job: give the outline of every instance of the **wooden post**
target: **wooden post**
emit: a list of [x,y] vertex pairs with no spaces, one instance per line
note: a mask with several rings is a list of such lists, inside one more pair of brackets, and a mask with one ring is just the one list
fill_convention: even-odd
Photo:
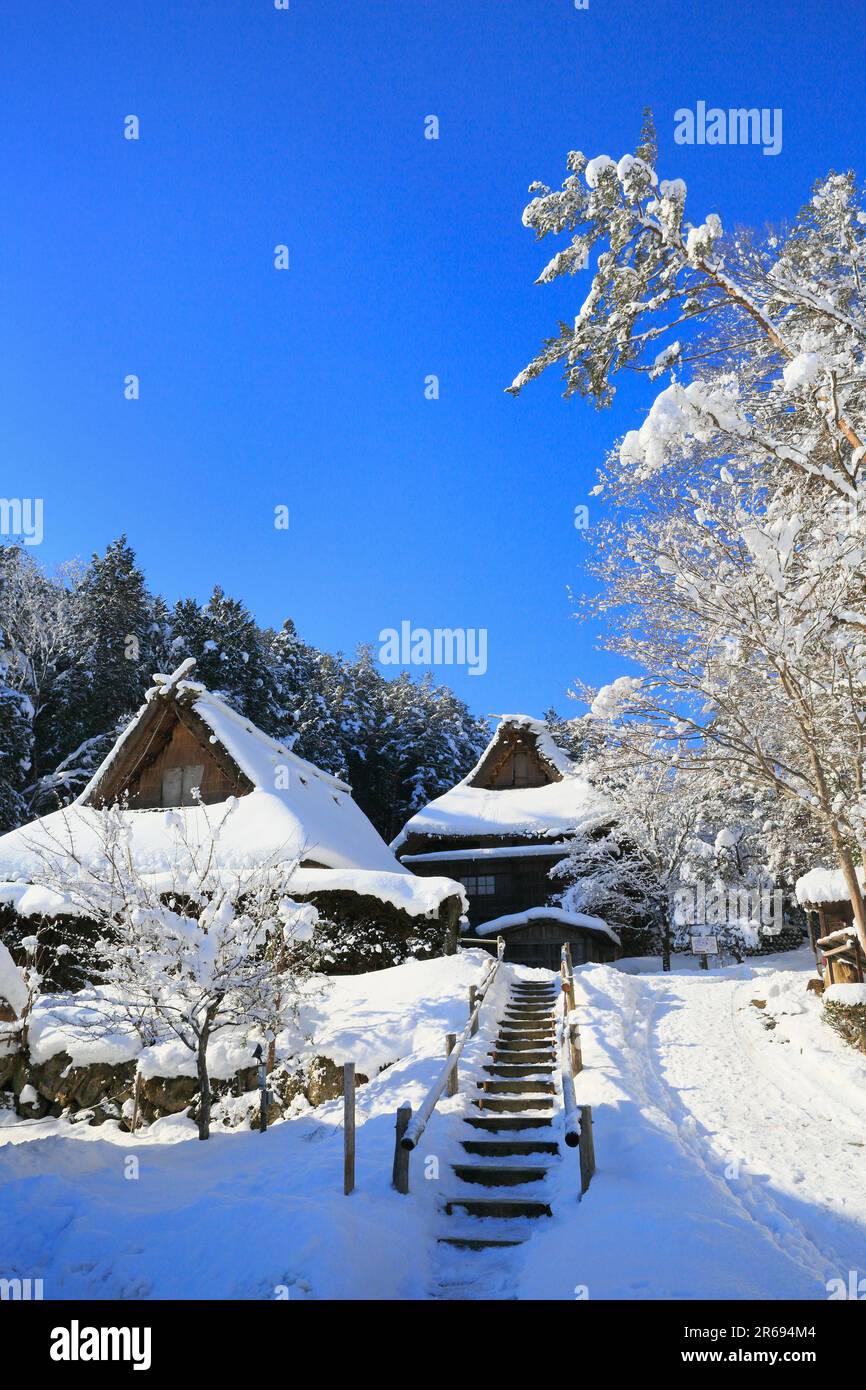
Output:
[[392,1185],[401,1194],[409,1194],[409,1164],[411,1151],[402,1147],[402,1139],[412,1118],[412,1106],[405,1102],[397,1111],[396,1120],[396,1133],[395,1150],[392,1173]]
[[265,1133],[267,1129],[268,1099],[267,1076],[265,1062],[261,1060],[258,1066],[258,1081],[260,1092],[260,1122],[259,1126],[260,1132]]
[[590,1106],[581,1106],[580,1111],[580,1142],[579,1147],[581,1182],[581,1198],[588,1189],[595,1170],[595,1162],[594,1143],[592,1129],[592,1114]]
[[[477,1000],[477,987],[474,985],[469,985],[469,1017],[471,1019],[475,1011]],[[470,1036],[475,1036],[478,1031],[479,1023],[478,1018],[475,1018],[472,1024]]]
[[353,1062],[344,1063],[343,1072],[344,1119],[344,1195],[350,1195],[354,1189],[355,1181],[355,1066]]
[[573,967],[571,947],[570,942],[566,942],[564,948],[569,978],[573,973]]
[[137,1071],[136,1076],[134,1090],[134,1101],[131,1128],[131,1133],[135,1133],[137,1125],[141,1082],[141,1075]]
[[569,1027],[569,1037],[571,1049],[572,1071],[574,1077],[583,1069],[582,1052],[582,1048],[578,1023],[572,1023]]
[[[447,1090],[447,1095],[450,1097],[457,1095],[459,1085],[457,1064],[455,1064],[448,1077]],[[456,1045],[457,1035],[453,1033],[446,1034],[446,1056],[450,1056]]]

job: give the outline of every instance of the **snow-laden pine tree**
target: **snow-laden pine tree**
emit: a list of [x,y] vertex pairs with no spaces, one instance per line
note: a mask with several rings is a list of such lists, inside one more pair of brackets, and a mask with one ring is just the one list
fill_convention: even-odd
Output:
[[0,627],[0,832],[16,827],[26,818],[27,806],[26,790],[32,767],[33,719],[34,710],[29,696],[9,683],[8,673],[16,658],[4,646],[4,633]]
[[191,599],[178,601],[171,615],[171,660],[175,665],[187,657],[195,657],[197,678],[267,733],[276,734],[281,721],[278,687],[266,636],[258,627],[243,603],[227,595],[218,584],[204,606]]
[[616,159],[569,154],[567,179],[558,193],[537,184],[523,220],[541,237],[568,232],[571,240],[538,277],[543,284],[594,260],[589,287],[572,324],[565,324],[509,389],[516,393],[549,365],[562,365],[567,389],[609,404],[622,369],[669,377],[639,429],[629,432],[610,456],[600,484],[614,510],[614,520],[597,526],[594,572],[604,589],[588,610],[612,617],[610,648],[635,661],[648,674],[632,702],[632,714],[676,748],[682,765],[714,767],[753,796],[761,789],[794,802],[830,843],[849,889],[861,942],[866,950],[866,912],[854,869],[865,839],[864,744],[866,733],[866,509],[862,487],[866,431],[866,322],[863,281],[866,216],[852,175],[831,173],[817,185],[791,228],[757,237],[739,233],[726,237],[717,213],[695,224],[685,219],[686,189],[682,179],[658,179],[654,138],[648,122],[636,153]]

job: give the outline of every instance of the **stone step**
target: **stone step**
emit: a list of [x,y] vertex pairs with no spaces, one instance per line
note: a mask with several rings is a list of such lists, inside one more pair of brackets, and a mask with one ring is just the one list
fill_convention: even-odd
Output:
[[557,1020],[524,1020],[507,1017],[498,1020],[498,1035],[501,1037],[507,1034],[514,1034],[523,1037],[551,1036],[556,1030]]
[[478,1098],[473,1100],[472,1104],[480,1109],[488,1110],[492,1112],[513,1113],[530,1110],[539,1112],[553,1109],[553,1098],[548,1096],[533,1096],[526,1098],[515,1096],[502,1097],[495,1096],[482,1099]]
[[534,1076],[544,1079],[548,1076],[552,1075],[555,1069],[552,1063],[522,1064],[509,1064],[502,1063],[484,1066],[482,1070],[493,1077],[504,1078],[512,1077],[518,1079]]
[[501,1094],[508,1093],[512,1094],[531,1093],[541,1094],[545,1093],[552,1094],[555,1089],[554,1085],[551,1081],[537,1080],[526,1080],[513,1078],[505,1080],[488,1080],[476,1082],[477,1087],[487,1094]]
[[453,1170],[458,1179],[463,1182],[488,1187],[510,1187],[545,1180],[548,1171],[546,1167],[524,1165],[490,1164],[474,1164],[467,1163],[453,1165]]
[[452,1215],[456,1207],[475,1217],[510,1218],[551,1216],[552,1212],[548,1203],[537,1199],[494,1197],[457,1197],[445,1199],[444,1206],[445,1214]]
[[540,999],[528,998],[518,999],[510,998],[505,1005],[506,1010],[524,1013],[548,1013],[556,1009],[556,998],[548,999]]
[[462,1236],[438,1236],[438,1243],[460,1249],[465,1249],[478,1251],[491,1248],[515,1247],[525,1242],[525,1237],[519,1237],[513,1240],[501,1239],[486,1239],[478,1237]]
[[556,1023],[556,1015],[551,1013],[541,1017],[515,1017],[506,1013],[498,1021],[500,1029],[508,1029],[526,1031],[545,1029],[552,1029]]
[[553,1140],[525,1139],[505,1139],[486,1140],[478,1139],[461,1141],[461,1145],[467,1153],[487,1158],[504,1158],[538,1154],[559,1155],[559,1143]]
[[553,987],[522,987],[518,986],[513,988],[509,996],[510,1000],[519,1002],[542,1001],[556,1000],[559,991]]
[[466,1115],[463,1122],[474,1128],[493,1133],[539,1129],[547,1128],[552,1126],[552,1117],[544,1116],[533,1116],[518,1114],[502,1114],[479,1117]]
[[556,1059],[552,1049],[530,1052],[525,1049],[514,1050],[501,1048],[489,1054],[496,1064],[509,1063],[518,1059],[522,1062],[545,1065],[554,1064]]
[[552,1047],[556,1036],[555,1031],[551,1029],[525,1031],[521,1030],[520,1033],[513,1033],[504,1029],[500,1029],[498,1038],[495,1039],[498,1044],[509,1044],[509,1042],[522,1042],[530,1047],[534,1047],[536,1052],[541,1047]]

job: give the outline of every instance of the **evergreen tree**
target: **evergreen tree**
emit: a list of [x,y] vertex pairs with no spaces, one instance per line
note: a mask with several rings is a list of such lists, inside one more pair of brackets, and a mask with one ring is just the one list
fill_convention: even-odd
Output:
[[172,634],[169,664],[175,666],[190,655],[196,659],[195,678],[220,695],[233,707],[268,733],[277,734],[280,724],[280,710],[277,681],[269,658],[268,645],[264,635],[242,603],[230,597],[217,585],[207,603],[201,607],[193,598],[180,601],[174,607],[171,620]]
[[2,649],[4,645],[2,629],[0,629],[0,830],[4,831],[16,827],[26,818],[27,802],[25,792],[32,764],[33,724],[33,706],[28,696],[9,684],[10,653]]
[[72,660],[56,682],[50,709],[45,712],[55,732],[52,760],[61,761],[80,744],[105,734],[136,711],[150,682],[149,665],[152,605],[143,574],[137,565],[134,552],[123,535],[108,546],[103,557],[95,554],[73,596]]

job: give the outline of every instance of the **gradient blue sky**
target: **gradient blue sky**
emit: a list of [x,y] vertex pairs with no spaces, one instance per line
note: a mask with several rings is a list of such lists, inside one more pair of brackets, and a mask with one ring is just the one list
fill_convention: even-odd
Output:
[[[574,676],[601,682],[619,669],[570,616],[567,586],[580,587],[583,547],[572,521],[609,443],[639,421],[653,387],[642,381],[624,385],[611,412],[562,396],[553,375],[514,401],[502,391],[561,317],[571,319],[587,285],[580,276],[543,289],[532,284],[548,253],[520,223],[531,180],[559,184],[569,148],[617,156],[633,148],[645,103],[656,109],[663,175],[687,179],[693,221],[716,209],[727,226],[793,216],[815,178],[831,167],[864,170],[861,95],[866,26],[862,4],[592,0],[585,12],[562,0],[292,0],[286,13],[267,0],[209,0],[205,3],[4,0],[0,21],[0,458],[0,495],[45,498],[45,562],[88,554],[126,530],[155,591],[204,599],[217,580],[266,623],[292,616],[308,641],[345,652],[405,619],[423,625],[489,629],[489,674],[478,679],[448,667],[437,671],[482,713],[560,705]],[[777,158],[752,148],[675,147],[673,111],[696,104],[782,107],[784,140]],[[125,374],[141,376],[141,400],[123,400]],[[290,246],[291,270],[273,269],[275,244]],[[289,505],[290,531],[273,529],[273,507]],[[127,113],[142,121],[138,143],[122,138]],[[424,400],[424,376],[439,375],[441,399]],[[423,139],[423,119],[439,115],[440,140]]]

